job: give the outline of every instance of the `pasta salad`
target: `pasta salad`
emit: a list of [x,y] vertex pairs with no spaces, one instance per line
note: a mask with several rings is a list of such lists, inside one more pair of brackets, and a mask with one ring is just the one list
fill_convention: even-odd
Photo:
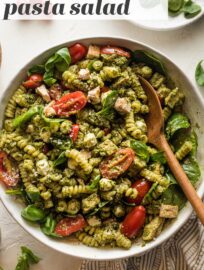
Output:
[[44,63],[31,67],[28,71],[27,77],[9,99],[5,112],[3,127],[0,133],[0,179],[7,187],[6,193],[23,202],[25,206],[21,213],[22,217],[30,223],[38,223],[43,233],[54,238],[62,238],[74,234],[83,244],[93,247],[109,246],[129,249],[136,239],[142,238],[144,244],[155,239],[170,220],[177,218],[179,210],[185,205],[186,199],[167,165],[164,154],[148,143],[147,130],[145,118],[149,111],[148,100],[139,80],[140,75],[148,80],[158,94],[161,104],[165,121],[165,134],[177,158],[194,186],[200,178],[200,171],[195,157],[197,148],[197,139],[189,120],[183,111],[184,96],[181,90],[172,83],[163,64],[153,55],[145,51],[137,50],[133,52],[124,48],[113,46],[85,45],[78,43],[68,48],[64,47],[58,50]]

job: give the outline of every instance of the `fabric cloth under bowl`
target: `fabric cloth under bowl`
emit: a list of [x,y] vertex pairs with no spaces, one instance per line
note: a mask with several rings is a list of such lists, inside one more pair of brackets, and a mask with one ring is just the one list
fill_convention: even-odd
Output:
[[93,261],[84,261],[81,266],[80,270],[204,270],[204,228],[194,215],[192,215],[188,222],[172,237],[161,245],[144,255],[140,257],[131,257],[131,258],[122,260],[105,262]]

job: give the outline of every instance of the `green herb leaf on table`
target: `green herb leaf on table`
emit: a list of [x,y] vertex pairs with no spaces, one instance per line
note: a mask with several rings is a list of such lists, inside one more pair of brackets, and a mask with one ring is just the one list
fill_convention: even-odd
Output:
[[45,212],[41,209],[36,207],[37,206],[31,205],[29,205],[21,211],[21,216],[28,221],[35,222],[42,221],[45,217],[46,216]]
[[152,54],[151,54],[148,52],[140,50],[137,50],[132,53],[132,55],[133,61],[137,63],[141,63],[141,62],[146,64],[153,68],[156,71],[163,75],[166,75],[166,71],[164,66],[162,62],[155,56]]
[[204,68],[202,66],[204,60],[201,60],[198,64],[196,68],[195,74],[195,78],[198,85],[200,86],[204,86]]
[[21,254],[19,258],[18,257],[18,262],[16,266],[15,270],[29,270],[30,268],[30,264],[37,264],[40,260],[40,258],[34,254],[31,250],[24,246],[22,246],[21,249]]
[[56,80],[54,77],[54,73],[55,69],[62,73],[63,72],[68,68],[71,62],[71,56],[70,56],[68,48],[63,48],[59,50],[55,53],[55,54],[51,56],[45,64],[45,68],[44,81],[48,86],[50,86],[56,82]]
[[185,2],[182,8],[183,13],[184,11],[184,16],[187,18],[192,18],[198,15],[202,10],[201,6],[200,5],[196,3],[191,0],[189,0]]
[[188,119],[185,115],[178,113],[174,113],[170,118],[167,123],[165,131],[166,131],[167,140],[168,139],[172,138],[173,135],[178,131],[182,129],[186,129],[190,127],[190,124]]
[[151,158],[151,161],[156,162],[160,162],[162,164],[166,164],[166,162],[167,162],[165,157],[164,152],[160,151],[161,152],[158,152],[154,154],[152,154],[150,158]]
[[140,141],[135,140],[131,140],[130,145],[131,147],[135,152],[137,156],[146,161],[150,160],[149,159],[149,154],[147,145]]
[[109,119],[113,119],[114,117],[114,112],[115,114],[114,107],[113,109],[115,103],[118,96],[118,95],[117,91],[111,91],[106,97],[103,102],[103,106],[102,110],[97,113],[99,115],[100,115],[105,118]]

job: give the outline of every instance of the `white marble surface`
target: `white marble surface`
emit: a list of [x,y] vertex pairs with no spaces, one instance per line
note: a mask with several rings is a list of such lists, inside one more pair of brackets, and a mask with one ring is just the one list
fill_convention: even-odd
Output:
[[[12,21],[0,22],[0,40],[2,48],[3,58],[0,74],[0,91],[3,91],[11,79],[26,62],[43,50],[58,43],[65,42],[71,38],[87,36],[98,36],[102,35],[128,37],[149,44],[167,55],[183,69],[195,85],[194,77],[194,73],[197,62],[204,58],[204,36],[203,32],[204,28],[204,18],[201,18],[198,22],[184,29],[171,32],[154,32],[141,29],[128,22],[124,21],[56,21],[52,22],[46,21],[32,21],[16,22]],[[0,250],[0,265],[6,270],[13,270],[16,263],[17,254],[21,245],[26,245],[32,248],[43,260],[35,267],[31,269],[45,270],[70,270],[68,269],[76,270],[80,268],[81,259],[72,258],[53,251],[37,241],[25,232],[9,215],[3,206],[0,201],[0,224],[2,239]],[[204,95],[204,89],[201,90]]]

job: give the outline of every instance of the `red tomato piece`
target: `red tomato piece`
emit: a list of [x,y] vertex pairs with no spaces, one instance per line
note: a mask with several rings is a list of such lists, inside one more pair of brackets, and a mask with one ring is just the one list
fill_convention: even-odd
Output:
[[79,91],[75,91],[77,92],[74,92],[66,94],[53,104],[52,107],[55,111],[57,115],[67,117],[73,114],[75,114],[85,106],[87,102],[87,99],[83,92]]
[[14,165],[15,164],[11,164],[11,162],[8,158],[7,154],[5,152],[1,151],[0,152],[0,181],[3,181],[8,187],[12,187],[16,186],[19,180],[19,175],[17,169]]
[[31,88],[31,89],[35,89],[35,88],[40,86],[43,80],[43,75],[39,74],[34,74],[30,76],[29,76],[27,80],[24,83],[23,81],[23,86],[28,89]]
[[134,199],[127,198],[127,201],[130,203],[140,204],[145,196],[147,194],[151,187],[151,182],[150,182],[145,179],[140,179],[142,180],[137,180],[136,182],[132,184],[132,188],[135,188],[138,192],[138,194],[136,198]]
[[131,56],[131,54],[127,51],[126,51],[123,49],[119,47],[111,46],[104,46],[106,47],[102,47],[101,50],[101,54],[115,54],[126,57],[126,58],[130,58]]
[[65,218],[59,221],[55,228],[55,233],[59,235],[64,237],[69,235],[82,229],[86,226],[86,222],[82,215],[78,215],[77,216],[72,218],[72,217]]
[[128,215],[127,215],[122,223],[121,230],[123,234],[129,238],[132,238],[136,236],[141,228],[143,227],[145,223],[146,213],[146,209],[142,206],[137,206],[133,208]]
[[116,152],[113,156],[109,157],[102,162],[100,166],[100,170],[103,177],[111,179],[115,179],[116,178],[120,175],[122,174],[129,168],[133,161],[135,156],[134,151],[130,148],[124,148],[126,149],[121,149]]
[[79,43],[77,43],[75,44],[70,47],[69,48],[69,52],[71,56],[71,63],[74,64],[82,59],[86,56],[87,52],[87,47]]
[[72,127],[72,129],[70,133],[70,135],[69,135],[73,142],[75,142],[78,136],[79,130],[79,125],[78,124],[74,124]]

